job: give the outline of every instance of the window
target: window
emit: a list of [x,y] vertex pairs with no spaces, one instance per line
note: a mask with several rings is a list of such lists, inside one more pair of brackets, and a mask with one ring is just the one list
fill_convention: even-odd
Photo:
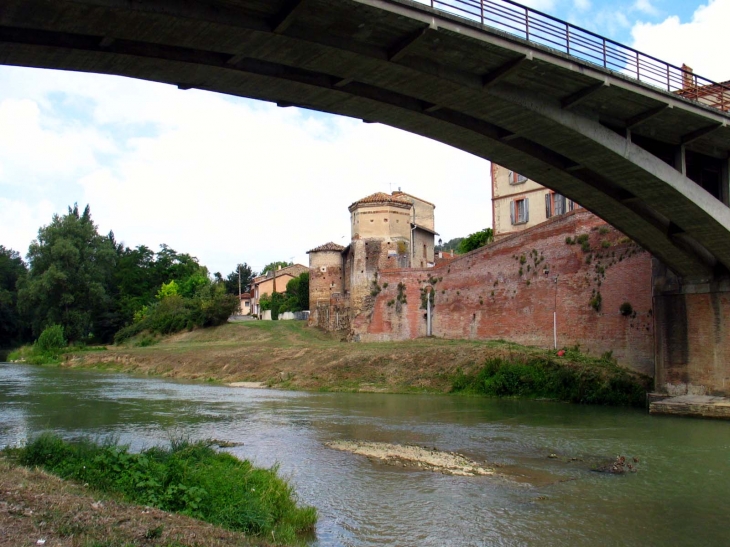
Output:
[[511,222],[513,225],[525,223],[529,221],[529,202],[528,198],[523,198],[521,199],[516,199],[510,203]]
[[508,174],[509,183],[513,185],[525,183],[528,180],[526,176],[521,175],[513,171],[509,171]]
[[427,258],[427,245],[425,244],[423,244],[423,258]]
[[553,192],[545,194],[546,218],[550,218],[553,216],[557,216],[573,210],[574,206],[572,201],[567,199],[563,196]]

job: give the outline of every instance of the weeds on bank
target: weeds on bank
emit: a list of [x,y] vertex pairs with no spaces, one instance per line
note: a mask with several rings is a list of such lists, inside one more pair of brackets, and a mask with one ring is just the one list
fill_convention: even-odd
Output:
[[312,530],[317,519],[316,508],[298,506],[293,488],[278,475],[276,466],[270,469],[255,468],[249,461],[238,459],[229,454],[217,452],[206,442],[172,441],[169,447],[152,447],[138,454],[129,452],[128,447],[112,442],[98,444],[86,439],[70,443],[50,434],[43,434],[22,448],[6,449],[6,453],[24,466],[38,466],[65,479],[75,480],[102,491],[119,493],[127,501],[187,515],[219,526],[251,535],[272,537],[281,542],[291,542],[300,534]]
[[[644,406],[646,393],[650,388],[651,379],[633,373],[617,365],[608,353],[600,359],[587,357],[576,348],[566,349],[564,357],[559,358],[553,355],[531,356],[516,356],[508,360],[498,357],[488,359],[477,372],[466,374],[460,368],[452,378],[452,391],[500,397],[527,397],[556,399],[573,403],[624,406]],[[571,362],[560,361],[564,359]]]

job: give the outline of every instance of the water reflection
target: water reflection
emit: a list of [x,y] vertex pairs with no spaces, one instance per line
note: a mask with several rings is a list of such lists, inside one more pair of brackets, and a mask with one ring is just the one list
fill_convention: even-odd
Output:
[[[302,501],[318,506],[321,516],[315,544],[324,546],[417,545],[724,545],[730,486],[730,423],[650,417],[642,411],[519,401],[500,401],[438,396],[364,394],[315,394],[245,389],[15,365],[0,365],[0,445],[21,442],[30,434],[49,429],[66,436],[115,436],[137,448],[165,441],[168,437],[216,438],[244,444],[228,450],[266,467],[280,462],[282,472],[291,478]],[[501,463],[509,473],[523,476],[521,481],[502,478],[454,477],[384,466],[353,455],[324,448],[323,442],[337,439],[409,443],[462,452],[475,459]],[[615,477],[590,471],[591,462],[620,454],[641,457],[639,474]]]

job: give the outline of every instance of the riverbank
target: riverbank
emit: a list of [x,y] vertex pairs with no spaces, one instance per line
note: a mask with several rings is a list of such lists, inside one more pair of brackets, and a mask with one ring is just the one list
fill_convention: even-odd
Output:
[[[588,356],[573,349],[560,356],[551,351],[498,341],[452,340],[431,338],[396,342],[350,343],[298,321],[256,322],[231,323],[218,327],[187,332],[156,340],[143,338],[123,346],[113,346],[104,351],[66,353],[60,367],[89,368],[174,378],[223,383],[254,382],[283,389],[362,392],[401,393],[419,392],[446,393],[463,388],[464,378],[478,378],[486,362],[496,359],[506,362],[530,363],[536,359],[552,363],[564,370],[567,376],[586,377],[586,372],[610,386],[619,375],[644,389],[650,385],[650,379],[616,366],[606,357]],[[527,392],[514,395],[530,396]]]
[[77,483],[66,481],[39,469],[31,469],[19,466],[0,456],[0,547],[20,547],[42,545],[57,547],[126,546],[184,547],[189,546],[234,547],[267,546],[271,544],[263,540],[247,537],[243,534],[226,530],[186,516],[122,502],[110,495],[91,490]]

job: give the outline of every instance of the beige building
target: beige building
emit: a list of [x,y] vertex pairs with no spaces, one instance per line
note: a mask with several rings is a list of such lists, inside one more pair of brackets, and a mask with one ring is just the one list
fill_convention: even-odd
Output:
[[563,196],[548,189],[520,174],[499,165],[492,163],[491,177],[493,194],[492,198],[494,238],[498,239],[512,233],[518,232],[544,222],[548,219],[568,212],[579,206]]
[[261,312],[259,301],[263,295],[271,295],[275,292],[282,293],[286,290],[286,286],[289,281],[297,277],[303,273],[309,272],[309,268],[300,264],[297,264],[273,271],[270,271],[265,275],[255,277],[252,283],[250,291],[251,298],[250,305],[251,314],[260,316]]
[[246,292],[241,294],[239,298],[240,302],[239,301],[239,306],[238,315],[249,315],[251,312],[251,297],[250,293]]
[[391,194],[379,192],[358,200],[349,206],[351,230],[351,244],[343,248],[333,243],[328,243],[308,251],[310,259],[310,322],[318,325],[317,309],[329,306],[330,322],[335,322],[339,325],[346,320],[338,311],[348,309],[347,314],[354,315],[362,309],[371,293],[378,288],[378,274],[381,270],[397,268],[428,268],[434,266],[435,215],[435,204],[403,192],[399,189]]

